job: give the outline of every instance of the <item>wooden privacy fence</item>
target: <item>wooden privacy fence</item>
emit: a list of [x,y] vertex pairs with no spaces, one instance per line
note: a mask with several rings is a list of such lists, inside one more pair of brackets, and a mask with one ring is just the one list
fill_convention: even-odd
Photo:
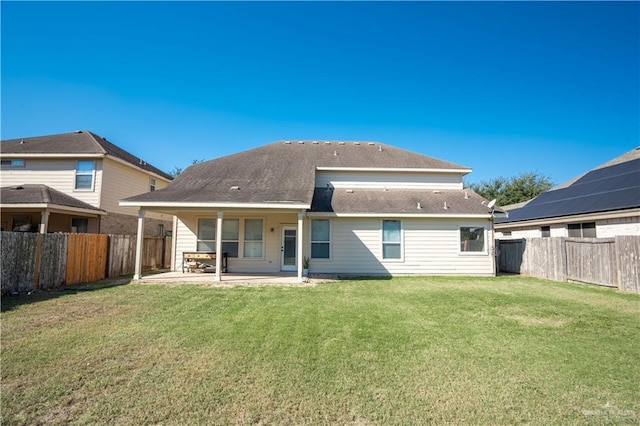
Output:
[[[137,237],[132,235],[109,235],[109,255],[107,265],[107,273],[109,277],[115,277],[123,275],[133,274],[135,266],[135,254]],[[143,270],[165,269],[171,267],[171,237],[145,237],[143,243],[142,266]]]
[[498,240],[498,271],[517,273],[559,281],[576,281],[612,287],[616,287],[621,290],[640,293],[640,236],[617,236],[613,238],[543,238]]
[[[134,273],[136,236],[95,234],[48,234],[0,232],[1,288],[2,294],[13,292],[23,292],[59,288],[65,286]],[[143,241],[143,270],[170,268],[171,238],[149,237]]]

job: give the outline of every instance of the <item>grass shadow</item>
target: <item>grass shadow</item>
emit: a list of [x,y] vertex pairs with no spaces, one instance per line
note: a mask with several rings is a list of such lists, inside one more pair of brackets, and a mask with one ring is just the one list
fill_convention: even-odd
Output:
[[51,290],[42,290],[28,293],[12,294],[3,295],[0,301],[0,312],[7,312],[19,306],[36,303],[70,295],[86,292],[98,291],[128,284],[131,282],[131,277],[124,276],[119,278],[103,280],[95,282],[83,283]]
[[335,279],[342,281],[374,281],[387,280],[391,280],[394,278],[390,275],[339,275]]

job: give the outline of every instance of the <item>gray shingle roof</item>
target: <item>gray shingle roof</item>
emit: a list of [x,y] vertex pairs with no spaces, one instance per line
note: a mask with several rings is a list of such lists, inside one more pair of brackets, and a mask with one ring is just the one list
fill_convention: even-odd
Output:
[[46,204],[69,207],[88,210],[93,210],[97,212],[102,212],[104,211],[57,190],[42,184],[27,184],[17,186],[0,188],[0,205],[17,204],[25,205],[26,206],[36,204]]
[[275,203],[311,203],[314,193],[316,168],[346,167],[359,168],[391,168],[438,169],[457,170],[461,173],[468,171],[466,167],[379,143],[360,142],[292,141],[280,141],[257,148],[190,166],[167,187],[156,191],[128,198],[127,201],[140,202],[194,202]]
[[471,190],[444,190],[392,189],[387,190],[377,189],[363,189],[357,188],[350,190],[343,188],[316,188],[311,209],[312,212],[332,212],[344,214],[360,214],[364,213],[399,214],[450,215],[489,214],[489,209],[481,203],[486,200]]
[[125,161],[135,166],[147,171],[152,172],[170,180],[173,178],[170,175],[147,163],[130,153],[110,142],[103,137],[88,131],[76,131],[76,132],[52,135],[4,140],[0,146],[2,153],[21,154],[68,154],[71,156],[74,154],[107,154]]

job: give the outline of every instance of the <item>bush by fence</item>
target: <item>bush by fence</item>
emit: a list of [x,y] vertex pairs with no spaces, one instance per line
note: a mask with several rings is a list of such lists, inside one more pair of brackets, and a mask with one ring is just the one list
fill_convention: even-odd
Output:
[[576,281],[612,287],[616,287],[621,290],[640,293],[640,236],[617,236],[613,238],[601,238],[597,239],[585,238],[543,238],[498,240],[498,271],[518,273],[559,281]]
[[[2,232],[0,236],[1,284],[2,293],[50,289],[134,273],[136,236],[93,234],[45,234]],[[146,237],[143,243],[143,270],[161,269],[170,268],[170,237]]]

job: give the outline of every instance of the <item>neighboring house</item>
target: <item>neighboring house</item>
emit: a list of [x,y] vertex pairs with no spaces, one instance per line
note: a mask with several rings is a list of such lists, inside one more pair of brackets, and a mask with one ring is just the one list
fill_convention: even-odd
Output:
[[[378,143],[367,142],[281,141],[236,154],[193,165],[187,169],[166,188],[122,200],[121,206],[141,208],[141,218],[148,212],[159,212],[177,216],[173,269],[180,270],[184,251],[227,252],[229,272],[268,273],[296,271],[301,278],[303,257],[309,257],[311,274],[377,275],[408,274],[494,275],[491,213],[484,199],[472,191],[463,189],[463,176],[471,172],[469,168]],[[216,279],[220,280],[220,257],[217,257]]]
[[509,212],[507,219],[495,219],[496,238],[576,237],[602,238],[620,235],[640,235],[640,148],[636,148],[569,181],[543,193],[523,205],[519,205],[514,208],[502,207]]
[[[118,206],[121,198],[166,187],[172,177],[115,145],[104,138],[88,131],[77,131],[72,133],[6,140],[0,144],[1,225],[3,230],[38,230],[42,232],[81,232],[119,234],[135,234],[137,229],[137,209]],[[172,216],[165,214],[151,214],[145,232],[150,236],[163,235],[172,228]]]

